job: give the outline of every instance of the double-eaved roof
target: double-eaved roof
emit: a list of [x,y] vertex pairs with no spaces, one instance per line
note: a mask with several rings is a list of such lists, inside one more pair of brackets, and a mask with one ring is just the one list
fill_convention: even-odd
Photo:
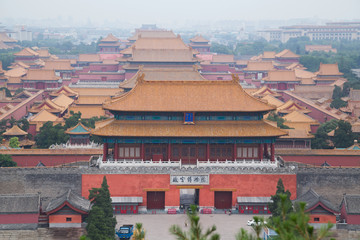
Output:
[[72,135],[79,135],[90,134],[92,130],[92,129],[85,126],[84,126],[80,121],[77,125],[71,128],[67,129],[65,133]]
[[19,128],[16,124],[11,128],[9,129],[4,133],[3,134],[3,135],[8,136],[23,136],[28,134],[28,133]]
[[158,68],[140,68],[140,70],[131,78],[120,83],[119,87],[125,89],[132,89],[136,84],[139,77],[144,73],[144,80],[149,81],[185,81],[189,80],[194,81],[207,81],[195,68]]
[[140,120],[136,121],[132,120],[126,121],[121,121],[113,119],[107,122],[103,126],[99,127],[91,133],[95,135],[113,137],[113,136],[132,137],[208,137],[270,137],[287,135],[286,133],[278,128],[272,126],[263,121],[199,121],[195,124],[186,125],[181,121],[144,121]]

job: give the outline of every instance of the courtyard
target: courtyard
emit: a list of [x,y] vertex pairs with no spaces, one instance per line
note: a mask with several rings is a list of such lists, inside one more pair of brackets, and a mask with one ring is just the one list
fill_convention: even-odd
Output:
[[[116,229],[118,229],[121,225],[126,224],[134,224],[141,221],[146,232],[146,240],[155,240],[164,239],[168,240],[175,239],[177,238],[169,233],[169,229],[171,225],[179,225],[184,230],[189,230],[189,224],[185,228],[185,221],[187,221],[187,215],[183,214],[153,214],[141,214],[137,215],[116,215],[117,223]],[[239,232],[240,228],[244,228],[251,233],[255,233],[250,226],[247,226],[247,221],[253,218],[253,215],[241,215],[235,214],[231,215],[221,214],[200,214],[200,223],[204,232],[208,228],[215,224],[217,228],[216,233],[220,234],[221,239],[230,240],[235,239],[235,235]]]

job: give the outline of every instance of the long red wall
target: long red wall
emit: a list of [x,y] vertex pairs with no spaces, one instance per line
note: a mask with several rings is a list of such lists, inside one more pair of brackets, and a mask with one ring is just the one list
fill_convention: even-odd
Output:
[[0,214],[0,224],[23,224],[34,223],[38,223],[39,214],[37,213],[33,213],[35,214]]
[[[199,192],[199,196],[200,206],[214,206],[214,191],[233,191],[233,196],[232,201],[234,207],[236,204],[236,197],[240,196],[259,197],[268,197],[276,193],[276,186],[279,178],[282,178],[285,188],[289,190],[292,194],[291,199],[296,199],[296,174],[210,174],[210,185],[203,185]],[[165,189],[165,206],[180,206],[180,189],[175,185],[170,185],[170,175],[166,174],[107,174],[106,176],[111,196],[124,196],[143,197],[143,201],[142,206],[146,206],[147,201],[146,196],[146,191]],[[104,175],[94,174],[82,174],[82,196],[88,198],[90,188],[100,187],[103,179]]]
[[12,159],[16,162],[18,167],[35,167],[40,161],[47,167],[53,166],[57,166],[65,164],[74,162],[89,161],[91,155],[12,155]]
[[360,155],[339,156],[333,155],[334,156],[329,155],[325,155],[323,156],[319,155],[309,156],[289,156],[281,155],[282,158],[287,162],[298,162],[317,166],[321,166],[325,161],[331,166],[334,167],[338,167],[342,166],[347,167],[353,166],[351,167],[360,167]]

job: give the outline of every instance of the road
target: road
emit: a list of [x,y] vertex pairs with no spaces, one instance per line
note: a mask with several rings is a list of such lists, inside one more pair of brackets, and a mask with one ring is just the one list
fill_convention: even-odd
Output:
[[[175,224],[181,226],[185,230],[190,228],[184,226],[185,221],[188,217],[184,214],[177,214],[173,215],[167,214],[141,214],[137,215],[116,215],[117,221],[117,230],[120,225],[127,224],[134,224],[138,222],[144,223],[142,224],[146,232],[146,240],[166,240],[177,239],[169,233],[170,226]],[[253,215],[241,215],[235,214],[231,215],[219,214],[200,214],[200,222],[204,232],[208,228],[215,224],[217,228],[217,232],[223,240],[234,240],[237,232],[242,228],[246,229],[249,232],[254,233],[251,227],[247,226],[247,220],[252,219]]]

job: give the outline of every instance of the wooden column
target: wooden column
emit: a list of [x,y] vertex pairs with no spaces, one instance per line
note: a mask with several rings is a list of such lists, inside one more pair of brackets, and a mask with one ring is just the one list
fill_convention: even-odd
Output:
[[263,150],[264,145],[263,147],[264,144],[259,144],[259,151],[258,156],[259,154],[259,159],[262,160],[263,158],[263,152],[264,148]]
[[208,142],[206,145],[206,160],[209,160],[210,158],[210,145]]
[[141,155],[140,156],[142,160],[145,160],[145,154],[144,143],[141,143],[141,154],[140,152]]
[[264,145],[264,155],[266,158],[269,157],[268,149],[268,145],[266,142]]
[[172,159],[171,158],[171,145],[169,141],[168,146],[168,160]]
[[115,161],[119,159],[119,145],[120,144],[116,143],[114,145],[114,159]]
[[273,143],[271,143],[271,161],[275,161],[275,144]]
[[108,153],[108,143],[104,143],[103,146],[103,161],[106,161]]
[[237,157],[237,147],[236,143],[234,143],[233,148],[233,161],[235,161]]

